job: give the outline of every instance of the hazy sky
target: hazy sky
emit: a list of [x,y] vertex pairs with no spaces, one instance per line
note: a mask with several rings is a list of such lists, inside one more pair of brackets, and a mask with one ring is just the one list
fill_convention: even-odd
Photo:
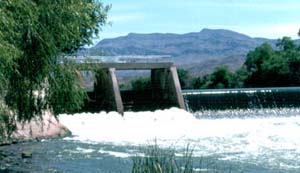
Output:
[[300,27],[300,0],[101,0],[105,4],[112,4],[112,8],[109,14],[109,20],[113,24],[110,26],[106,26],[101,34],[99,39],[115,37],[125,35],[131,32],[136,33],[151,33],[155,32],[166,33],[179,33],[198,32],[204,28],[221,29],[230,29],[254,37],[279,38],[283,36],[289,36],[297,39],[297,33]]

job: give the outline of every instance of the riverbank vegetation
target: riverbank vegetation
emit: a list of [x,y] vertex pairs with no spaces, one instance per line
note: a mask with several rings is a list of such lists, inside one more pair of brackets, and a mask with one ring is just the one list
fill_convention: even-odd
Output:
[[196,89],[204,89],[209,88],[213,89],[220,88],[232,88],[255,87],[277,87],[300,86],[300,45],[295,43],[292,39],[288,37],[284,37],[278,40],[275,49],[270,45],[266,43],[263,44],[247,54],[246,60],[243,66],[234,72],[230,71],[227,66],[223,66],[217,67],[213,73],[203,76],[197,77],[193,79],[191,84],[191,88]]
[[92,38],[98,34],[102,26],[107,24],[107,13],[111,7],[103,5],[100,1],[92,0],[82,0],[72,1],[68,0],[52,1],[30,0],[26,1],[14,0],[9,1],[0,1],[0,108],[0,136],[7,136],[14,127],[14,121],[24,122],[30,120],[35,117],[41,116],[44,110],[49,110],[56,114],[63,112],[71,112],[81,107],[86,96],[78,77],[78,73],[72,62],[68,62],[63,60],[64,55],[72,53],[76,51],[83,46],[92,43]]

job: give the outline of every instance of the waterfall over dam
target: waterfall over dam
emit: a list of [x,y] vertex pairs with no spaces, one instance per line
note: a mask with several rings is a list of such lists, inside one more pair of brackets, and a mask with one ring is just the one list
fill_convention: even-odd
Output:
[[210,110],[217,110],[240,109],[246,109],[281,108],[291,108],[300,107],[300,87],[276,87],[272,88],[249,88],[227,89],[210,89],[188,90],[183,90],[182,93],[189,111],[195,112],[199,111]]

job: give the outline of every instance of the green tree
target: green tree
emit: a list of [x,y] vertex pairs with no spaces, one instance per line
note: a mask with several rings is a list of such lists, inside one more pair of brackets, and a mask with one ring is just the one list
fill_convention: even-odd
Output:
[[291,85],[294,86],[299,86],[300,84],[300,52],[298,51],[295,55],[290,57],[287,62],[289,70],[289,77],[288,77],[291,82]]
[[295,44],[293,40],[292,39],[288,37],[284,37],[283,39],[278,41],[277,45],[279,46],[279,51],[277,51],[277,57],[278,55],[281,59],[281,64],[280,70],[277,70],[281,73],[279,74],[284,74],[284,79],[285,83],[282,85],[289,86],[299,86],[300,84],[300,45]]
[[250,87],[258,86],[262,86],[265,85],[265,81],[266,82],[262,74],[264,73],[263,69],[262,64],[268,60],[273,56],[274,52],[274,51],[270,45],[266,43],[263,44],[255,49],[256,50],[251,51],[247,54],[247,58],[244,64],[246,67],[249,74],[248,78],[245,81],[245,86]]
[[244,64],[242,67],[238,69],[233,73],[232,84],[234,88],[241,88],[245,87],[244,83],[245,81],[249,76],[249,72],[248,72],[246,67]]
[[233,73],[229,70],[227,66],[220,66],[215,69],[215,70],[210,76],[210,81],[211,81],[209,85],[207,86],[210,88],[229,88],[233,87]]
[[187,70],[183,69],[179,69],[181,68],[177,69],[178,76],[181,87],[181,88],[186,89],[190,87],[189,85],[190,81],[190,76]]
[[279,48],[280,51],[282,51],[295,50],[296,46],[296,44],[294,44],[293,40],[289,37],[283,37],[282,39],[278,39],[276,44],[277,48]]
[[276,86],[289,86],[290,80],[289,82],[288,76],[289,72],[289,68],[287,64],[287,58],[283,58],[283,57],[277,54],[274,54],[274,55],[270,57],[271,58],[262,63],[262,70],[261,77],[265,83],[260,86],[266,87],[265,86],[271,87]]
[[203,89],[208,88],[208,84],[209,86],[211,82],[210,79],[210,75],[203,75],[205,76],[201,76],[193,78],[191,84],[193,89]]
[[238,80],[240,80],[236,74],[230,71],[227,66],[218,66],[220,67],[216,67],[213,73],[206,75],[202,77],[197,77],[192,80],[192,85],[194,89],[209,89],[207,88],[213,89],[230,88],[234,88],[237,86]]
[[284,37],[278,40],[276,45],[278,49],[273,50],[270,45],[264,44],[253,51],[249,52],[245,65],[249,73],[248,77],[245,80],[245,86],[250,87],[264,87],[287,86],[298,86],[300,83],[300,76],[299,78],[300,70],[300,52],[299,45],[296,45],[292,39],[288,37]]
[[56,114],[67,111],[73,111],[80,108],[85,97],[76,69],[72,62],[60,63],[64,61],[64,55],[75,52],[79,48],[85,45],[92,43],[92,38],[98,34],[102,26],[106,24],[107,14],[109,7],[96,0],[55,0],[51,1],[41,0],[1,0],[0,5],[0,95],[4,99],[0,100],[0,109],[4,110],[6,106],[13,115],[17,115],[17,120],[22,121],[26,121],[36,116],[41,115],[42,111],[47,108],[51,110]]
[[247,58],[245,62],[245,66],[246,66],[248,71],[253,73],[261,71],[261,66],[263,62],[271,57],[274,52],[272,48],[268,43],[265,43],[263,44],[255,49],[256,50],[251,51],[247,54]]
[[151,81],[150,77],[140,77],[136,79],[131,81],[131,85],[133,90],[137,90],[138,91],[151,89]]

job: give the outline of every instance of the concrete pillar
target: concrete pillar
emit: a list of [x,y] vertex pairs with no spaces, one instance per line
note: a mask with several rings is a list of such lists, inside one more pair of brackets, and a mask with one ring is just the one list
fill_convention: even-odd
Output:
[[124,111],[123,105],[119,88],[114,68],[110,68],[108,69],[100,69],[96,71],[96,75],[95,77],[96,79],[94,88],[95,92],[95,94],[96,104],[100,106],[101,108],[106,110],[108,111],[115,110],[121,114],[123,115]]
[[152,69],[151,72],[152,92],[153,91],[152,95],[154,101],[159,103],[161,101],[162,104],[167,103],[166,106],[176,106],[182,109],[185,109],[185,106],[182,94],[181,93],[181,88],[177,72],[176,67],[169,67],[171,68],[156,69]]
[[109,74],[112,85],[114,98],[116,106],[118,112],[123,115],[124,113],[124,109],[121,97],[121,95],[117,79],[115,72],[115,69],[113,68],[109,68]]
[[178,103],[179,108],[186,110],[183,97],[182,95],[180,81],[179,83],[179,78],[178,76],[176,67],[170,67],[168,75],[168,82],[170,82],[170,85],[168,85],[170,92],[170,96],[174,98],[171,99],[176,99],[177,105]]

